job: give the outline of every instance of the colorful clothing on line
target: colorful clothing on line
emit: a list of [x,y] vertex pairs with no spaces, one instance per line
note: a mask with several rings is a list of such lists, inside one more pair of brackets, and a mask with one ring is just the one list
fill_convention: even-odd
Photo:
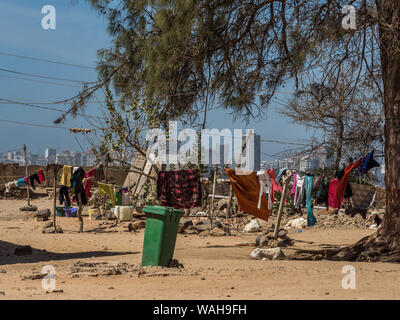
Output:
[[60,186],[59,193],[59,201],[61,206],[64,202],[65,200],[65,207],[70,207],[71,205],[69,194],[69,188],[65,186]]
[[[334,208],[338,208],[339,206],[339,204],[336,197],[338,185],[339,185],[339,180],[337,179],[332,179],[329,183],[328,199],[328,203],[329,207]],[[343,197],[342,200],[343,202]]]
[[345,168],[343,177],[339,180],[339,183],[337,189],[336,198],[338,202],[338,209],[340,209],[344,196],[345,190],[347,186],[348,185],[349,185],[348,181],[352,170],[356,167],[358,166],[360,160],[357,160],[357,161],[350,165]]
[[28,176],[26,176],[22,179],[24,179],[24,183],[27,185],[30,185],[29,178],[31,177]]
[[260,181],[255,171],[248,175],[237,175],[234,170],[226,168],[225,171],[226,175],[229,179],[232,185],[232,189],[236,197],[238,202],[239,210],[245,212],[254,216],[261,219],[268,221],[269,215],[271,211],[268,208],[268,201],[266,195],[262,193],[261,206],[259,209],[258,207],[260,192]]
[[100,183],[99,181],[98,185],[99,189],[99,194],[103,194],[107,195],[110,200],[111,200],[113,208],[115,205],[115,197],[113,185],[109,184]]
[[60,182],[61,187],[62,186],[71,187],[71,186],[72,168],[73,170],[72,166],[64,165],[62,174]]
[[264,171],[259,171],[258,170],[257,175],[259,178],[260,186],[259,199],[257,208],[260,209],[261,207],[262,195],[265,194],[268,200],[268,209],[272,211],[273,198],[272,200],[273,194],[273,189],[271,181],[269,175]]
[[289,169],[286,167],[284,168],[282,168],[278,174],[278,175],[275,180],[279,183],[281,179],[281,177],[285,172],[285,171]]
[[43,171],[41,168],[38,172],[38,176],[39,176],[40,183],[43,183],[45,180],[44,173],[43,175]]
[[358,172],[361,174],[366,174],[370,169],[381,166],[380,165],[373,157],[374,151],[375,150],[373,150],[364,157],[360,159],[360,161],[357,167],[358,167]]
[[25,182],[24,179],[24,178],[21,178],[17,180],[17,187],[19,188],[27,184]]
[[301,177],[300,175],[297,175],[296,186],[294,198],[294,205],[296,208],[300,208],[302,205],[304,197],[304,190],[305,176]]
[[291,191],[291,195],[294,196],[296,192],[297,177],[297,173],[295,171],[293,174],[293,186]]
[[306,176],[305,179],[305,192],[306,196],[307,214],[307,223],[308,227],[314,226],[315,225],[317,221],[313,213],[313,210],[311,204],[312,200],[313,184],[313,176]]
[[199,170],[178,170],[176,171],[161,171],[158,173],[157,184],[157,197],[161,202],[161,206],[167,206],[177,208],[191,208],[201,206],[202,195],[201,190],[201,178]]
[[35,189],[35,184],[34,186],[35,181],[39,183],[37,184],[41,184],[38,173],[34,173],[36,174],[31,175],[29,179],[30,179],[30,184],[32,187],[34,191]]
[[82,167],[78,167],[73,174],[71,178],[71,183],[73,198],[76,201],[78,205],[86,205],[87,203],[87,198],[85,190],[83,185],[83,181],[85,173],[85,172]]

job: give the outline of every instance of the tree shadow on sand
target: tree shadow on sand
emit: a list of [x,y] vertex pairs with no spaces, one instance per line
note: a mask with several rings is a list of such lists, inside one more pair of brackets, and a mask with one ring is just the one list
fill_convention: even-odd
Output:
[[100,251],[77,252],[67,253],[62,253],[50,252],[43,249],[38,249],[32,248],[32,254],[19,256],[15,254],[15,249],[21,246],[15,244],[3,241],[0,240],[0,265],[7,265],[21,263],[33,263],[51,261],[88,258],[105,257],[121,255],[127,255],[138,254],[141,252],[122,252]]

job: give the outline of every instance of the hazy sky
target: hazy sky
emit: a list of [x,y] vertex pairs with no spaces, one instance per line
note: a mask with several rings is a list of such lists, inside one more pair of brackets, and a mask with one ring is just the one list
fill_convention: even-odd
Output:
[[[97,81],[97,72],[93,69],[60,65],[8,56],[3,54],[10,54],[56,61],[90,67],[96,67],[96,50],[109,46],[111,38],[107,35],[105,20],[87,5],[85,1],[53,0],[1,0],[0,5],[0,70],[0,99],[21,101],[25,103],[40,103],[41,106],[66,110],[69,106],[61,104],[45,104],[70,98],[79,92],[81,84],[73,81],[59,81],[8,72],[5,70],[80,81]],[[42,128],[10,123],[0,122],[0,152],[21,148],[25,143],[31,153],[43,153],[46,147],[56,148],[58,152],[68,149],[81,151],[81,145],[85,150],[88,145],[83,136],[78,136],[79,144],[69,131],[57,128]],[[208,117],[207,128],[254,129],[264,139],[279,140],[297,142],[310,136],[312,132],[303,127],[291,124],[277,112],[278,107],[293,89],[290,87],[282,88],[267,112],[267,120],[254,120],[247,124],[242,121],[234,121],[226,110],[213,111]],[[59,113],[10,103],[0,100],[0,120],[11,120],[52,126]],[[43,30],[41,24],[43,16],[41,12],[43,6],[50,4],[56,7],[56,30]],[[262,142],[262,160],[274,160],[264,154],[275,154],[289,146],[266,142]],[[75,119],[69,119],[60,127],[91,127],[84,119],[79,117]],[[88,114],[99,115],[98,104],[92,104],[85,110]]]

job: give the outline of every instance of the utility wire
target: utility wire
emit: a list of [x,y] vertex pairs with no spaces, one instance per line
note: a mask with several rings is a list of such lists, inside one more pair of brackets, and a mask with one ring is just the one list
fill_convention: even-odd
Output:
[[82,87],[76,85],[72,85],[60,83],[56,83],[42,80],[32,79],[25,78],[21,78],[10,76],[0,74],[0,77],[6,78],[19,80],[28,81],[36,83],[43,83],[47,84],[60,86],[67,87],[71,87],[78,88],[82,89]]
[[10,73],[21,75],[29,76],[34,77],[45,79],[61,81],[77,83],[86,84],[93,84],[98,82],[96,81],[88,81],[74,80],[63,78],[54,77],[28,73],[12,70],[8,69],[0,68],[0,71]]
[[[70,128],[58,126],[53,126],[41,124],[37,124],[33,123],[16,121],[12,120],[0,119],[0,122],[7,123],[23,125],[30,126],[48,128],[61,129],[70,131]],[[95,131],[98,129],[91,129],[89,130]]]
[[68,63],[51,60],[44,59],[40,58],[36,58],[18,55],[4,52],[0,52],[0,55],[10,56],[13,57],[30,60],[43,62],[56,64],[74,67],[89,69],[95,70],[97,68],[93,67],[75,64]]

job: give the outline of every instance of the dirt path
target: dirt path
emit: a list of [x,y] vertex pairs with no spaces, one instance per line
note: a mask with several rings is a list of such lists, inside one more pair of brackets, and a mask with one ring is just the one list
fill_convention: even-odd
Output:
[[[272,261],[252,260],[248,257],[255,247],[243,245],[254,241],[257,234],[219,237],[178,234],[175,256],[185,268],[140,268],[144,228],[136,233],[125,232],[124,224],[116,226],[102,221],[90,221],[85,217],[85,232],[78,235],[78,220],[73,218],[57,218],[64,231],[64,234],[42,234],[41,229],[45,222],[37,222],[26,214],[19,212],[18,208],[24,205],[23,201],[0,200],[0,299],[400,299],[400,264],[368,263],[353,263],[322,261]],[[297,248],[318,248],[322,246],[340,246],[352,243],[375,231],[367,229],[344,229],[306,229],[299,233],[289,232],[289,236],[296,240],[294,248],[283,250],[288,253]],[[124,263],[141,271],[122,272],[116,275],[104,275],[99,270],[70,274],[71,267],[79,262],[84,263],[107,262],[106,266]],[[56,273],[56,289],[64,292],[46,293],[42,287],[42,279],[23,280],[24,276],[41,273],[42,267],[48,265],[54,266]],[[356,290],[346,290],[342,288],[342,268],[346,265],[353,265],[356,271]],[[30,245],[33,249],[33,254],[29,256],[14,256],[14,248],[19,245]],[[40,209],[51,207],[51,200],[38,200],[34,202]]]

